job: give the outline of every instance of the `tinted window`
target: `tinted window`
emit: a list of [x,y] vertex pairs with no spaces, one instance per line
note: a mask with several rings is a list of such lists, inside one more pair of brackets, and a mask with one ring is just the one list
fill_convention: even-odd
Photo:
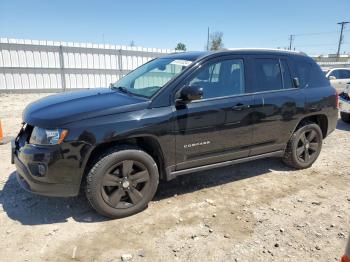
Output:
[[294,62],[295,72],[296,70],[296,75],[299,79],[300,85],[301,88],[314,87],[328,86],[329,82],[320,68],[315,62],[303,60],[298,60]]
[[339,79],[350,79],[350,70],[339,70]]
[[203,98],[211,98],[227,96],[233,95],[240,94],[244,92],[244,71],[243,60],[237,59],[232,60],[226,60],[210,64],[205,65],[191,76],[189,82],[188,80],[188,85],[193,86],[198,86],[203,88]]
[[256,81],[255,82],[254,92],[260,92],[265,91],[278,90],[283,89],[282,78],[280,66],[279,61],[278,59],[255,59],[254,67],[255,77]]
[[299,79],[300,86],[301,88],[308,87],[310,84],[310,79],[312,64],[307,62],[305,62],[297,61],[295,65],[296,65],[296,70],[297,76]]
[[340,78],[339,74],[339,70],[333,70],[329,75],[329,76],[333,76],[337,78],[338,80]]
[[286,60],[280,60],[281,64],[281,68],[283,79],[283,84],[285,89],[293,88],[293,85],[289,68],[287,63]]

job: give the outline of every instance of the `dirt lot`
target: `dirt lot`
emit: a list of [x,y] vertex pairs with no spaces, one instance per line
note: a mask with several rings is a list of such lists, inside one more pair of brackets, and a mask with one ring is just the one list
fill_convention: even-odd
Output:
[[[14,174],[15,169],[10,163],[10,144],[0,146],[0,261],[120,261],[122,255],[132,255],[131,261],[338,261],[344,250],[349,229],[350,207],[350,126],[339,121],[336,131],[325,140],[321,155],[313,167],[302,171],[297,171],[287,168],[277,159],[266,159],[181,177],[167,183],[162,183],[155,198],[150,204],[147,210],[131,217],[118,220],[106,220],[93,212],[83,197],[66,199],[40,197],[24,191],[18,186]],[[8,95],[0,94],[0,115],[6,136],[15,136],[20,126],[22,109],[31,101],[45,95]]]

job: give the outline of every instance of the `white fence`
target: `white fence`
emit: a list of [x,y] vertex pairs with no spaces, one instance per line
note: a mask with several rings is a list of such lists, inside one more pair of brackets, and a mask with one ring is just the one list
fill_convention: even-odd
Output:
[[146,48],[139,47],[121,46],[102,44],[78,43],[14,39],[0,38],[0,91],[57,91],[80,88],[105,87],[119,79],[130,71],[152,59],[175,51],[168,49]]
[[317,63],[321,66],[319,67],[328,68],[350,68],[350,62],[326,62],[318,61]]

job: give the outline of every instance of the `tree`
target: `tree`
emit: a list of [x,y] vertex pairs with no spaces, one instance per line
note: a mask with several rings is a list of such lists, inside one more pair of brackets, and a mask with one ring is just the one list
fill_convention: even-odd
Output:
[[224,45],[223,44],[223,34],[224,33],[216,31],[218,32],[213,32],[210,36],[210,50],[218,50],[223,49]]
[[186,51],[186,45],[183,43],[179,42],[175,48],[176,51]]

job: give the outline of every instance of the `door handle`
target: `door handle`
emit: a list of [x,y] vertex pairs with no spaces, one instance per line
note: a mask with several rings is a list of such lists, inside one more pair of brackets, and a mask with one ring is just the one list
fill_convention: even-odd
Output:
[[236,111],[241,111],[241,110],[250,108],[250,105],[247,105],[245,104],[240,103],[236,105],[231,108]]

